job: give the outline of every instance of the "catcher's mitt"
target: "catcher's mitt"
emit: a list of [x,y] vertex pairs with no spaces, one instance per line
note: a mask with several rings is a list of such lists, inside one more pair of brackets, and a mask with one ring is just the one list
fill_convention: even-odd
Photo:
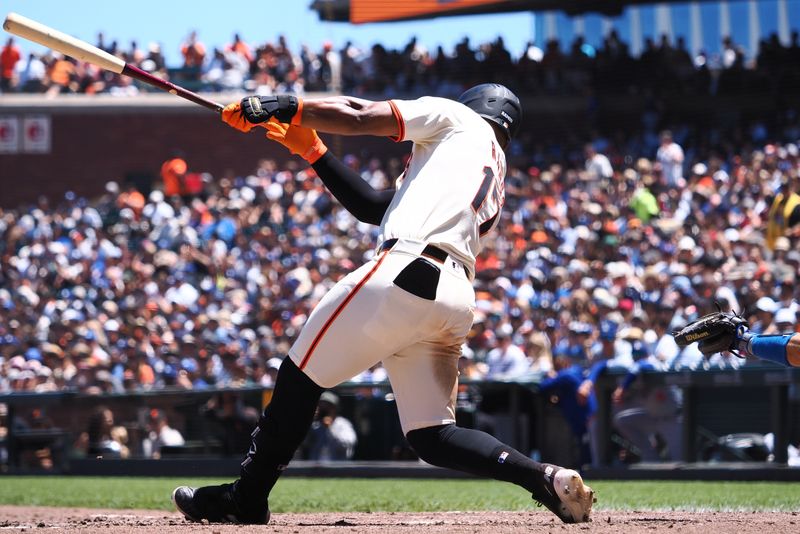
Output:
[[731,312],[723,312],[719,311],[704,316],[692,322],[681,329],[672,333],[677,344],[681,349],[694,342],[698,342],[698,348],[706,356],[725,351],[741,356],[738,351],[738,343],[742,336],[749,328],[747,321],[742,317]]

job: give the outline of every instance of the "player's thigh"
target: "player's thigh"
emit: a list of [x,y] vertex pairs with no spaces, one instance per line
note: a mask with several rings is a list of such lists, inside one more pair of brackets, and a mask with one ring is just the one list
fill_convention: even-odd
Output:
[[458,361],[461,351],[461,342],[449,345],[421,342],[383,360],[396,402],[402,428],[404,433],[421,428],[444,424],[455,423],[455,405],[458,383]]
[[391,282],[410,260],[408,256],[384,254],[349,275],[335,286],[315,308],[290,351],[290,355],[298,366],[322,387],[331,387],[350,378],[389,356],[416,342],[430,326],[429,318],[439,309],[436,302],[422,299],[403,290]]

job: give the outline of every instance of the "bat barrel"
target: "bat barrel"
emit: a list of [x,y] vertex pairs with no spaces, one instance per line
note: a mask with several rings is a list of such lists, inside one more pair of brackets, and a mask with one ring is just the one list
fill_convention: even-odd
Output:
[[85,42],[15,13],[9,13],[3,24],[3,28],[10,33],[19,36],[77,59],[97,65],[102,68],[117,73],[121,73],[125,65],[124,60]]

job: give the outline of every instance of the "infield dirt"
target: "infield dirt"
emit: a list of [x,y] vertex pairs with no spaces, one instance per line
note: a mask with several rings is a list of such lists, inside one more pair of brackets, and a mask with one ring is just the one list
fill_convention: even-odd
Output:
[[350,513],[274,514],[269,526],[206,525],[187,522],[177,513],[142,510],[108,510],[38,507],[0,506],[0,532],[63,532],[115,534],[120,533],[157,533],[162,534],[200,532],[215,534],[242,534],[270,532],[293,534],[344,533],[423,533],[545,533],[586,531],[599,534],[676,533],[696,533],[775,534],[800,532],[800,512],[701,512],[597,511],[591,524],[564,525],[547,511],[516,512]]

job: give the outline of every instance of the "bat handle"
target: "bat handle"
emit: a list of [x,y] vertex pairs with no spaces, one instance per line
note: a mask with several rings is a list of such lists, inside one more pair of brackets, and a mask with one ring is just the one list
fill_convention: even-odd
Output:
[[198,94],[155,76],[133,65],[126,63],[121,74],[126,75],[185,99],[191,101],[217,113],[221,113],[224,107],[222,104],[208,99]]

